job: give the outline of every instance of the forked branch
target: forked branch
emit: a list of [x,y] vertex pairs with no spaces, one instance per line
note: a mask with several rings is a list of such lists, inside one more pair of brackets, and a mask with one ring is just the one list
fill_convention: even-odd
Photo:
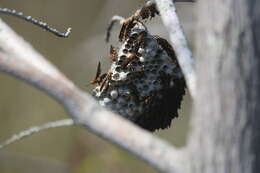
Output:
[[37,52],[27,43],[12,31],[5,23],[0,20],[0,70],[18,78],[46,92],[63,105],[68,112],[73,118],[75,122],[80,124],[93,133],[104,138],[135,155],[148,163],[153,167],[163,172],[180,172],[179,170],[184,164],[185,154],[181,151],[176,149],[171,145],[148,132],[139,128],[128,121],[106,110],[96,103],[92,97],[78,89],[75,85],[62,74],[41,55]]

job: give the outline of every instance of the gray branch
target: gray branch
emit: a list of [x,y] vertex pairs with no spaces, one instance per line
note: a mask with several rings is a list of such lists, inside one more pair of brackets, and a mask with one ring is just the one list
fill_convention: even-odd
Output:
[[169,34],[171,43],[176,53],[178,61],[183,71],[186,80],[187,86],[190,92],[194,99],[196,92],[196,78],[194,68],[194,58],[189,48],[181,25],[177,15],[176,12],[175,6],[172,0],[155,0],[163,22]]
[[179,172],[178,169],[184,164],[185,154],[180,150],[178,150],[166,142],[146,131],[141,129],[130,122],[101,107],[93,98],[79,89],[69,80],[52,65],[41,55],[37,52],[27,43],[9,28],[4,22],[0,20],[0,71],[1,71],[21,79],[26,82],[44,91],[58,101],[67,111],[71,115],[75,122],[80,124],[90,131],[97,135],[102,137],[137,156],[148,163],[153,167],[163,172]]
[[65,120],[60,120],[46,123],[42,125],[30,127],[30,128],[20,132],[19,133],[14,135],[5,141],[1,144],[0,145],[0,149],[15,142],[20,140],[33,134],[42,131],[53,128],[68,126],[74,125],[74,121],[71,119],[63,119]]

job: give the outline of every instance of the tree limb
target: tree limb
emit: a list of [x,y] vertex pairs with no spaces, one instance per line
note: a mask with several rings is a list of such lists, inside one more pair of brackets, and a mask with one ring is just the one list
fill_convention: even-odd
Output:
[[175,6],[172,0],[155,0],[163,22],[165,27],[168,31],[170,37],[171,43],[176,53],[178,61],[183,71],[189,91],[193,98],[195,97],[196,89],[196,78],[194,68],[194,58],[189,48],[179,20],[177,15],[176,12]]
[[141,129],[130,122],[101,107],[92,97],[80,90],[41,55],[37,52],[27,43],[10,29],[5,23],[0,20],[0,71],[1,71],[21,79],[26,82],[44,91],[64,106],[75,122],[80,124],[96,135],[100,136],[132,153],[148,163],[153,167],[163,172],[180,172],[179,169],[184,166],[185,152],[176,149],[171,145],[146,131]]

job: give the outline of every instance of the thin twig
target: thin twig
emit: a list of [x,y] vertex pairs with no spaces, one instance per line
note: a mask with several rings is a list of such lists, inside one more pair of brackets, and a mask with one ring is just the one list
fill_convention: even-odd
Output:
[[68,28],[66,32],[63,33],[54,28],[50,27],[47,23],[40,21],[30,16],[26,16],[21,12],[17,12],[16,10],[12,10],[7,8],[0,8],[0,13],[8,15],[11,15],[24,20],[29,22],[44,29],[45,30],[59,37],[64,37],[64,38],[68,37],[71,32],[71,28]]
[[196,79],[194,67],[194,58],[189,48],[181,25],[178,16],[177,17],[175,6],[172,0],[155,0],[159,11],[162,18],[164,25],[168,31],[170,37],[171,43],[176,53],[178,60],[179,63],[183,71],[189,91],[193,98],[195,97],[196,91]]
[[41,55],[37,52],[27,43],[16,34],[4,23],[0,19],[0,70],[18,78],[46,92],[63,105],[68,112],[73,118],[75,122],[80,124],[93,133],[106,139],[111,142],[135,155],[148,163],[153,167],[162,172],[181,172],[181,168],[185,167],[186,154],[181,150],[175,148],[171,145],[161,139],[142,129],[136,126],[130,122],[100,106],[91,96],[83,92],[79,89],[69,80],[52,65]]
[[1,144],[0,145],[0,149],[6,146],[18,141],[35,133],[41,132],[41,131],[53,128],[68,126],[70,126],[74,125],[74,121],[71,119],[63,119],[65,120],[60,120],[46,123],[42,125],[36,126],[34,126],[30,128],[20,132],[19,133],[14,135],[5,141]]

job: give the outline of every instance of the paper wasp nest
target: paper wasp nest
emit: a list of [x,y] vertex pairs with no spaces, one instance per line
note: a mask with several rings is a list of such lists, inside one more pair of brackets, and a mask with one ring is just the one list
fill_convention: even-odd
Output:
[[185,85],[182,72],[178,64],[173,50],[167,41],[157,36],[150,35],[147,30],[139,25],[132,28],[127,39],[122,44],[107,74],[106,73],[101,82],[93,91],[93,96],[99,101],[100,105],[105,106],[115,112],[130,120],[144,128],[151,131],[161,128],[169,127],[173,118],[178,117],[178,113],[177,111],[180,106],[185,90]]

